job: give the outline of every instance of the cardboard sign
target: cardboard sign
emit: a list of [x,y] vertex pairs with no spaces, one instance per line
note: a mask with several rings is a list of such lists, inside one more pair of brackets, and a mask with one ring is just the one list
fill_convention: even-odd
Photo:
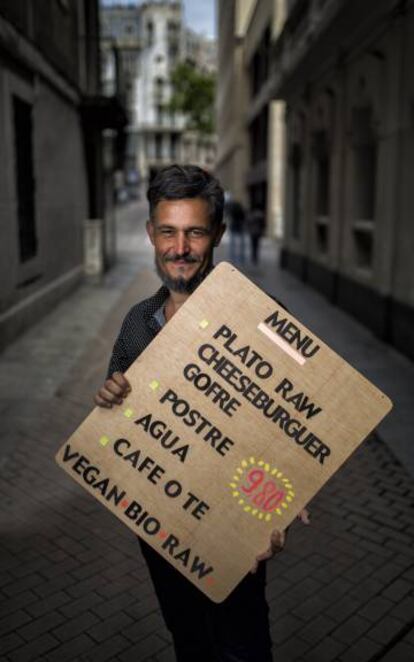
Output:
[[392,407],[390,400],[299,322],[228,263],[219,264],[126,373],[133,389],[123,405],[108,409],[96,408],[57,454],[57,462],[71,476],[214,601],[221,602],[251,568],[257,555],[268,549],[271,531],[284,529]]

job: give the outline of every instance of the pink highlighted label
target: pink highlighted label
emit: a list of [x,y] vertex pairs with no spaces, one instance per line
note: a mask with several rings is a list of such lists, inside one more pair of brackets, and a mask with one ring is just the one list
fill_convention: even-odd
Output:
[[278,345],[282,350],[301,365],[305,364],[306,360],[303,355],[302,355],[291,347],[288,343],[279,336],[270,330],[264,323],[260,323],[257,328],[265,335],[274,343]]

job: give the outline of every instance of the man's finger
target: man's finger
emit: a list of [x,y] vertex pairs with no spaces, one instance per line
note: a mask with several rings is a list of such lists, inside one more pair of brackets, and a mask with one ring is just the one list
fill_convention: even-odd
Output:
[[124,389],[119,386],[113,379],[109,379],[105,381],[104,386],[103,388],[107,391],[116,396],[121,397],[122,397],[123,393],[124,393]]
[[271,550],[275,553],[282,550],[284,546],[286,538],[285,532],[281,532],[277,530],[276,530],[272,532],[271,537]]
[[98,391],[98,395],[104,400],[112,404],[121,404],[122,402],[122,398],[118,395],[112,392],[105,387],[103,387]]
[[297,516],[302,522],[302,523],[307,525],[310,524],[310,513],[308,509],[306,508],[305,508],[299,512]]
[[256,562],[259,563],[259,562],[267,560],[273,557],[273,551],[269,548],[267,551],[261,554],[256,557]]
[[118,372],[114,372],[112,375],[112,379],[120,386],[123,391],[131,391],[131,387],[129,382],[123,374],[124,373]]
[[251,574],[255,574],[258,568],[258,563],[256,560],[253,566],[250,571]]
[[255,564],[250,571],[253,575],[257,570],[258,564],[263,561],[269,560],[276,554],[282,551],[284,546],[286,537],[285,532],[281,532],[277,530],[274,530],[271,535],[269,548],[264,552],[256,557]]
[[97,406],[108,408],[112,408],[112,404],[103,399],[99,394],[98,392],[94,397],[94,401]]

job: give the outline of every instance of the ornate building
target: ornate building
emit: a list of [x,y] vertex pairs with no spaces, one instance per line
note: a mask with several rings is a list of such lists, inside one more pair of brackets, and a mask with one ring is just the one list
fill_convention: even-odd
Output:
[[214,67],[215,42],[199,35],[185,27],[181,1],[153,0],[139,5],[102,7],[102,19],[104,78],[109,86],[117,65],[124,82],[129,119],[127,149],[128,163],[126,176],[135,171],[144,182],[148,181],[158,169],[173,162],[185,162],[190,160],[210,169],[214,166],[215,148],[215,136],[199,136],[186,130],[184,118],[179,113],[171,112],[168,106],[171,96],[170,74],[179,61],[189,61],[201,70],[211,71]]

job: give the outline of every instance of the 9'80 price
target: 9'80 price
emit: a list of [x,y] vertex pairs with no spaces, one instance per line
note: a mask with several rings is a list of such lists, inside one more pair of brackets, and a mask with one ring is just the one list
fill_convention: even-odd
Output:
[[247,484],[241,486],[241,490],[248,496],[253,504],[264,511],[269,512],[275,509],[283,500],[285,496],[285,491],[279,489],[275,482],[271,479],[265,480],[267,476],[266,472],[262,469],[258,468],[252,468],[246,476]]

